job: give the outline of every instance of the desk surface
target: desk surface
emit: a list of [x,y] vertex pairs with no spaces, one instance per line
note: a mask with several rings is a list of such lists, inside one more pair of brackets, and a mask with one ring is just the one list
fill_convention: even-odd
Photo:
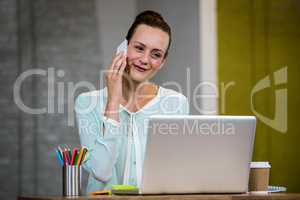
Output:
[[260,195],[256,194],[238,194],[234,195],[224,194],[220,195],[212,194],[202,194],[196,195],[198,194],[186,195],[141,195],[133,196],[135,195],[129,196],[118,195],[108,196],[84,196],[71,198],[69,197],[53,197],[49,196],[37,197],[18,197],[18,200],[69,200],[73,199],[80,200],[93,200],[97,199],[118,200],[156,200],[160,199],[167,200],[244,200],[248,199],[255,200],[261,200],[265,199],[270,200],[300,200],[300,194],[279,193],[273,194],[264,194]]

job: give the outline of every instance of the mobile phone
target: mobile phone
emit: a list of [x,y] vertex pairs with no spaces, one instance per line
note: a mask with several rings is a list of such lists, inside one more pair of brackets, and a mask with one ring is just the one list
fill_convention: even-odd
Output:
[[123,52],[127,53],[128,40],[127,42],[126,38],[118,47],[116,53],[117,54],[121,52]]

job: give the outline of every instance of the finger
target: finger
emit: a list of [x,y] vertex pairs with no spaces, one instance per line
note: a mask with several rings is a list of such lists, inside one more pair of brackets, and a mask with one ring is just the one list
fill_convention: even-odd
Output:
[[121,55],[121,52],[118,53],[113,56],[113,59],[116,58],[116,57]]
[[118,63],[118,59],[119,61],[122,57],[122,54],[120,53],[116,55],[113,59],[111,64],[109,68],[109,70],[113,70],[116,63],[117,61]]
[[122,58],[121,56],[120,58],[116,58],[112,64],[112,65],[109,70],[108,73],[109,71],[109,76],[112,77],[112,76],[116,76],[116,75],[118,71],[118,67],[119,69],[118,65],[121,65],[117,63],[120,62]]
[[113,60],[111,64],[111,69],[114,68],[114,67],[118,61],[119,60],[123,57],[122,56],[121,54],[117,54]]
[[124,55],[120,58],[122,59],[119,59],[116,63],[114,67],[114,70],[113,71],[116,76],[121,67],[123,62],[125,61],[125,56]]
[[124,71],[124,70],[126,67],[127,66],[126,57],[124,58],[126,59],[124,59],[120,68],[118,72],[119,75],[123,75]]

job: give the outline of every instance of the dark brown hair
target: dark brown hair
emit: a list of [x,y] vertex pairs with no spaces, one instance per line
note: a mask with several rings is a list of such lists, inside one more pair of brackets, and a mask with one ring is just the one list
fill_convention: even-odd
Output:
[[150,10],[146,10],[137,15],[126,36],[126,39],[128,40],[128,44],[133,35],[137,27],[142,24],[147,25],[152,27],[157,28],[165,32],[169,35],[169,41],[167,49],[165,53],[164,58],[167,56],[171,43],[171,31],[170,27],[160,14],[154,11]]

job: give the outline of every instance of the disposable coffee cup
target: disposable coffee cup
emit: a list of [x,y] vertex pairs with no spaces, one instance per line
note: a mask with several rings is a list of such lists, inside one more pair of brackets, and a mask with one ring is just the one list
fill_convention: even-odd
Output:
[[81,194],[81,170],[81,165],[65,165],[67,166],[63,166],[63,196],[80,196]]
[[255,192],[260,193],[258,192],[266,193],[268,189],[269,182],[270,170],[271,166],[270,166],[269,162],[251,162],[250,168],[249,185],[249,191],[251,192]]

